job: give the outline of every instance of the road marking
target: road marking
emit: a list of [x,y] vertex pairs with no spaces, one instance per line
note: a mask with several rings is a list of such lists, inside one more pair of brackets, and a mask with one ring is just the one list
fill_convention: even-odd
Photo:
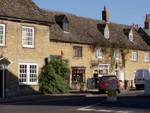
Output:
[[77,109],[78,110],[80,111],[81,109],[81,111],[84,110],[85,110],[91,107],[101,104],[102,103],[98,103],[88,106]]
[[79,111],[95,111],[95,109],[87,109],[97,105],[101,104],[102,103],[97,103],[89,106],[88,106],[77,109]]
[[97,112],[110,113],[114,112],[117,113],[135,113],[132,111],[126,111],[114,110],[108,109],[110,110],[106,109],[102,109],[98,110],[94,109],[83,108],[79,108],[81,109],[78,109],[78,111],[90,111],[88,112],[93,111]]
[[116,112],[114,110],[110,110],[102,109],[100,110],[95,110],[93,111],[102,112],[109,113],[112,112]]
[[89,106],[88,106],[77,109],[79,111],[90,111],[88,112],[93,111],[97,112],[110,113],[114,112],[117,113],[132,113],[134,112],[130,110],[128,111],[115,110],[111,109],[102,109],[96,110],[98,109],[93,109],[91,108],[95,106],[100,104],[102,103],[97,103]]

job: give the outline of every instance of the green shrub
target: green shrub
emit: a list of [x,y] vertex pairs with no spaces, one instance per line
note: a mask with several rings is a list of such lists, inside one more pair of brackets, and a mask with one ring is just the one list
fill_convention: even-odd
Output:
[[70,72],[68,66],[67,68],[67,63],[64,62],[66,61],[61,58],[58,58],[53,56],[53,57],[50,62],[46,65],[40,75],[39,80],[39,87],[40,87],[39,89],[40,93],[54,94],[67,93],[69,90],[69,84],[68,86],[66,78],[68,78]]

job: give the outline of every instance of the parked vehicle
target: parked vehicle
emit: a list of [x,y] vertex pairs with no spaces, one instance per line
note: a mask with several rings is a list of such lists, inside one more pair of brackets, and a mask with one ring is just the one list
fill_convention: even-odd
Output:
[[99,89],[100,94],[102,92],[106,92],[108,90],[108,86],[109,82],[112,82],[116,84],[116,90],[119,94],[120,92],[120,83],[118,79],[115,75],[105,75],[101,77],[100,76],[99,83],[98,87]]
[[139,89],[144,88],[145,80],[148,79],[150,80],[150,69],[138,69],[135,74],[135,78],[134,81],[136,89]]
[[90,89],[97,89],[98,87],[99,78],[97,77],[91,77],[93,78],[88,78],[87,81],[87,88]]

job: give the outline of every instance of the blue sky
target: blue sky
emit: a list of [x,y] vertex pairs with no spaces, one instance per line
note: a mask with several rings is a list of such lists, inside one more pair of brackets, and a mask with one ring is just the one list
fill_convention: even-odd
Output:
[[146,14],[150,14],[150,1],[148,0],[32,0],[41,8],[48,9],[50,10],[64,12],[74,14],[78,16],[87,17],[100,20],[102,19],[101,11],[103,10],[105,4],[107,8],[107,9],[109,12],[110,17],[110,22],[111,22],[128,25],[137,24],[141,27],[145,26],[144,25],[145,17]]

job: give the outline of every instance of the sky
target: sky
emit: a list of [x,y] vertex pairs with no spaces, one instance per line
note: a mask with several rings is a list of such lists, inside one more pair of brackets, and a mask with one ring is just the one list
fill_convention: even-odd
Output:
[[45,9],[67,13],[74,14],[78,16],[91,18],[99,20],[102,20],[102,13],[101,13],[104,8],[104,6],[106,6],[108,11],[109,11],[109,16],[110,22],[121,24],[130,25],[134,24],[138,24],[140,27],[144,27],[144,23],[146,14],[150,14],[150,0],[33,0],[36,4],[38,6],[41,8]]

